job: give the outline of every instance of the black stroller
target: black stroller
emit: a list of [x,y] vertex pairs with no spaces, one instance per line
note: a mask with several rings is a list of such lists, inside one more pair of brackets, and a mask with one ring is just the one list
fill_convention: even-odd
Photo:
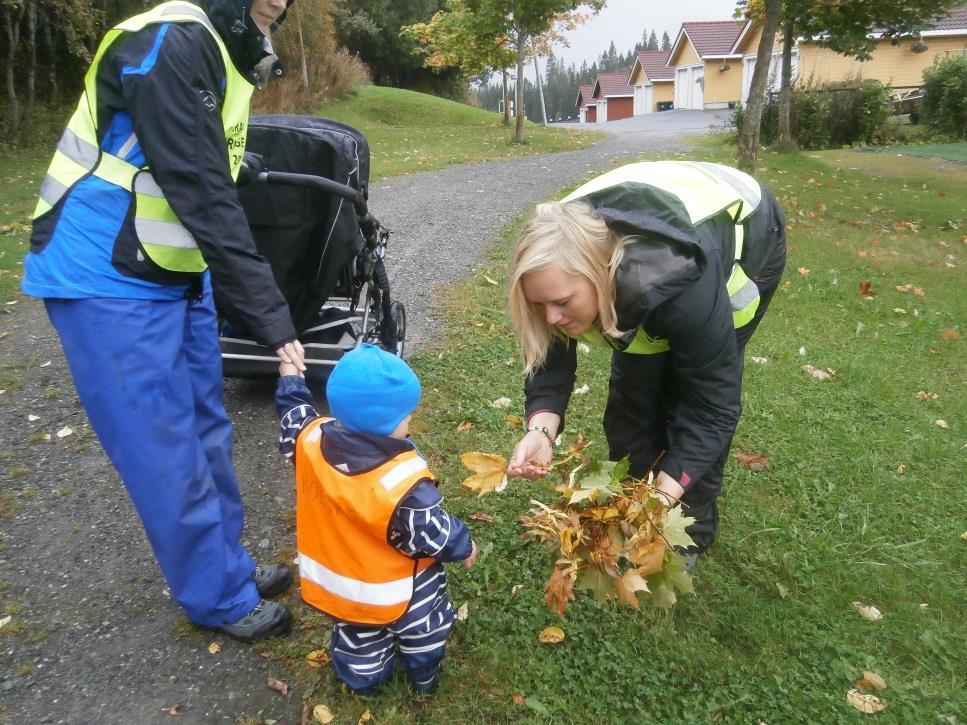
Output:
[[[390,233],[367,210],[369,165],[369,144],[357,130],[333,121],[312,117],[278,115],[253,117],[249,123],[246,162],[239,180],[239,195],[259,252],[270,262],[277,284],[288,302],[293,322],[306,353],[307,377],[311,382],[322,383],[345,352],[366,341],[402,356],[406,326],[404,305],[392,300],[383,260]],[[279,362],[274,351],[255,342],[244,330],[224,318],[219,326],[224,376],[245,378],[276,377]]]

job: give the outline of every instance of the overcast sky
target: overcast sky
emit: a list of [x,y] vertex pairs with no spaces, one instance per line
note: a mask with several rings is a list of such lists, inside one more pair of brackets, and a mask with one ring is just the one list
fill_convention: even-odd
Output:
[[673,44],[683,21],[731,20],[736,4],[735,0],[607,0],[607,6],[584,25],[568,33],[569,47],[558,47],[554,50],[556,57],[564,59],[567,65],[575,64],[578,68],[585,59],[589,65],[614,41],[618,53],[626,53],[641,39],[643,29],[655,32],[660,43],[662,31],[666,31]]

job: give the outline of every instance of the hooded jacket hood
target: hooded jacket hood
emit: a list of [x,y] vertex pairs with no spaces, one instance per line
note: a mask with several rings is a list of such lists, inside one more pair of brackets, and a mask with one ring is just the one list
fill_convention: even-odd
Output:
[[677,197],[659,188],[647,184],[624,182],[576,199],[591,205],[611,230],[620,235],[638,237],[626,244],[615,277],[615,303],[618,328],[634,333],[652,310],[684,289],[700,277],[707,265],[707,255],[701,241],[702,237],[690,222],[687,211]]
[[[205,10],[216,30],[222,38],[238,71],[251,80],[256,81],[256,68],[262,60],[271,55],[271,44],[266,36],[249,15],[251,0],[196,0],[196,4]],[[287,11],[284,11],[273,27],[280,25],[284,19]],[[294,0],[288,0],[290,6]]]

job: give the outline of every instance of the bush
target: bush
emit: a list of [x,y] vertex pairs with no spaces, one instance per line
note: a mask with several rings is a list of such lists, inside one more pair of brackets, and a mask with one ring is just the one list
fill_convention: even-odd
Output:
[[[794,88],[791,94],[790,122],[792,139],[802,149],[836,148],[861,143],[881,143],[889,139],[892,133],[889,126],[890,108],[888,103],[889,89],[877,81],[853,79],[844,82],[816,85],[811,82]],[[761,121],[760,142],[766,146],[775,143],[778,133],[779,102],[777,94],[770,94],[763,108]],[[732,124],[738,129],[745,111],[740,107],[732,115]]]
[[925,96],[922,103],[921,120],[933,130],[954,138],[967,138],[967,54],[949,55],[943,59],[935,59],[933,66],[923,72]]
[[317,113],[324,102],[343,98],[357,86],[370,83],[369,69],[358,57],[351,55],[342,48],[316,62],[307,62],[308,90],[304,85],[301,70],[298,64],[289,68],[286,76],[269,84],[264,90],[253,95],[253,113],[285,113],[308,114]]

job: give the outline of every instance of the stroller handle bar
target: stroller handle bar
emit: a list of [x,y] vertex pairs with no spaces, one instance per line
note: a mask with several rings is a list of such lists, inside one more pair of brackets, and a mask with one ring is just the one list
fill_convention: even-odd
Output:
[[376,232],[382,225],[369,214],[365,197],[360,191],[346,185],[321,176],[285,172],[267,171],[259,171],[254,179],[258,183],[275,184],[299,187],[314,188],[338,195],[352,202],[356,210],[360,225],[367,240],[376,239]]

